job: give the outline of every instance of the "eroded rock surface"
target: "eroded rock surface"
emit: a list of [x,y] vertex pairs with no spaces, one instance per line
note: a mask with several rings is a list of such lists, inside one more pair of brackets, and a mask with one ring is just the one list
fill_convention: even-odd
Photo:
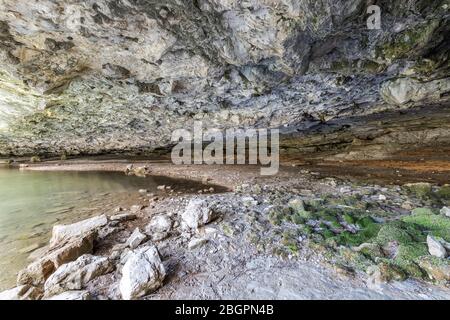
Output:
[[82,235],[98,231],[99,228],[104,226],[108,223],[108,219],[105,215],[101,215],[95,217],[78,222],[73,224],[67,225],[54,225],[52,232],[52,237],[50,241],[50,246],[53,247],[59,245],[63,242],[78,238]]
[[[432,104],[448,104],[449,81],[448,76],[448,2],[440,0],[377,1],[382,13],[382,29],[372,30],[367,29],[367,2],[362,0],[290,1],[218,1],[214,0],[149,2],[135,1],[51,1],[1,0],[0,5],[0,107],[0,155],[40,154],[59,155],[95,154],[109,152],[159,152],[170,145],[171,132],[175,129],[191,127],[194,120],[201,120],[211,126],[222,128],[239,126],[260,127],[283,127],[288,131],[307,128],[332,120]],[[417,136],[432,129],[408,125],[402,132],[417,131],[416,137],[404,144],[409,147],[417,143],[431,145],[428,141],[422,142]],[[386,142],[395,144],[396,140],[385,132]],[[366,139],[352,136],[353,145]]]
[[113,266],[108,258],[89,255],[83,255],[74,261],[63,265],[56,270],[46,281],[44,285],[45,295],[49,297],[66,291],[83,289],[89,281],[99,276],[110,272],[113,270]]

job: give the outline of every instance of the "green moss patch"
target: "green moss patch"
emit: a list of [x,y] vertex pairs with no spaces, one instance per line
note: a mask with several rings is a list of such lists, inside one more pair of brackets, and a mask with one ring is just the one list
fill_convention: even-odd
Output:
[[402,221],[419,226],[424,230],[430,232],[433,236],[442,238],[449,243],[450,239],[450,219],[442,215],[434,214],[430,214],[426,210],[425,213],[419,214],[414,214],[403,218]]
[[447,200],[450,200],[450,185],[443,185],[445,186],[440,187],[436,194],[439,198]]

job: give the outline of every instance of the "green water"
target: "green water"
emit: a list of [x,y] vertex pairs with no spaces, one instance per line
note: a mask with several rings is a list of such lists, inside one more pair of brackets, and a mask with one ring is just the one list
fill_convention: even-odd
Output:
[[141,178],[127,176],[120,172],[42,172],[0,168],[0,290],[14,286],[17,272],[30,262],[27,258],[32,251],[47,244],[50,237],[51,229],[54,224],[63,224],[75,222],[96,215],[104,213],[111,214],[117,206],[128,206],[145,201],[139,193],[139,189],[146,189],[150,192],[157,192],[157,186],[161,184],[170,185],[177,191],[188,192],[199,188],[195,183],[159,177]]

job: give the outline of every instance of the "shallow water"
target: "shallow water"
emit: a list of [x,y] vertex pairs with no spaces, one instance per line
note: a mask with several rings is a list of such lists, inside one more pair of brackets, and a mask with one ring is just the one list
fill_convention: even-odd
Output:
[[28,264],[27,258],[32,251],[47,244],[50,237],[51,229],[54,224],[63,224],[75,222],[91,216],[104,213],[111,214],[116,206],[127,206],[141,202],[139,189],[146,189],[150,192],[157,192],[157,186],[163,184],[172,186],[175,191],[182,192],[196,192],[202,185],[191,181],[178,180],[160,177],[139,178],[134,176],[127,176],[120,172],[51,172],[23,171],[12,169],[0,168],[0,290],[14,286],[17,272]]

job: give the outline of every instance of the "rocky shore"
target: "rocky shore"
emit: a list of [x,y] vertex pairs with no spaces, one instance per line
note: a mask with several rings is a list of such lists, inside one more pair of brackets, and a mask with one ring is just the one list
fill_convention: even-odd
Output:
[[[0,293],[0,299],[62,299],[71,300],[104,299],[318,299],[450,299],[450,186],[419,183],[396,185],[378,185],[365,182],[355,183],[342,179],[318,177],[314,172],[299,169],[296,174],[289,173],[290,179],[283,179],[283,169],[280,177],[264,178],[253,175],[251,167],[246,175],[236,174],[235,169],[222,168],[220,179],[230,192],[215,194],[210,192],[211,185],[218,182],[214,167],[185,167],[170,166],[173,172],[197,175],[205,186],[195,195],[180,195],[169,192],[173,186],[159,186],[157,194],[142,192],[142,202],[128,208],[121,208],[69,225],[54,225],[48,246],[33,252],[34,262],[18,273],[17,287]],[[111,167],[132,173],[153,174],[166,165],[131,166],[121,162]]]

